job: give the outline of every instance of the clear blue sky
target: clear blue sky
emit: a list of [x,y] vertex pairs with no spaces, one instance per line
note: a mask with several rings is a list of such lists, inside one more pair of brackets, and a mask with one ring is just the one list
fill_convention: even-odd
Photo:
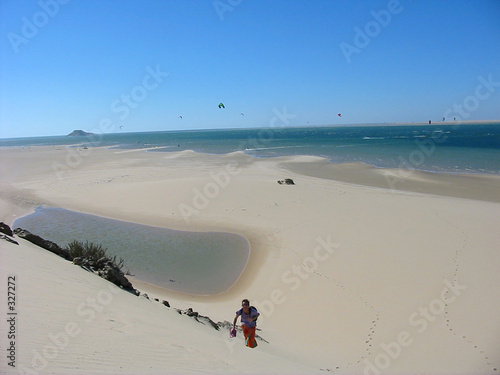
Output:
[[[384,0],[380,1],[334,0],[72,0],[4,1],[0,2],[1,53],[0,72],[0,137],[63,135],[75,129],[97,132],[126,132],[189,129],[316,125],[386,122],[440,121],[445,113],[479,120],[500,119],[500,0]],[[226,109],[218,109],[218,102],[224,102]]]

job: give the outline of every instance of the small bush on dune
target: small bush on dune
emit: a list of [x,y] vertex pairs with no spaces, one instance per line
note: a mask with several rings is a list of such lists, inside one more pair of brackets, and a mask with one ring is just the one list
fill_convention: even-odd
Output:
[[74,240],[68,245],[68,249],[70,254],[73,258],[78,257],[85,258],[89,260],[94,262],[100,259],[106,255],[106,249],[102,247],[102,245],[86,241],[86,243]]
[[103,248],[101,244],[96,244],[87,241],[85,242],[75,240],[68,244],[68,250],[73,259],[78,257],[87,260],[90,264],[95,264],[104,257],[108,261],[109,261],[121,271],[123,271],[124,264],[124,260],[115,256],[112,257],[107,254],[107,249]]

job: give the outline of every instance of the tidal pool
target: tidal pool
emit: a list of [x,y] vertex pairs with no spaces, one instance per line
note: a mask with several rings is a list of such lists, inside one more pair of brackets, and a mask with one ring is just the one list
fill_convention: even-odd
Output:
[[250,251],[248,241],[242,236],[230,233],[216,232],[196,232],[180,231],[132,223],[71,211],[65,209],[41,206],[36,209],[34,213],[18,219],[14,223],[15,228],[20,227],[55,243],[64,248],[73,240],[93,242],[107,248],[109,255],[123,258],[125,262],[124,269],[128,269],[137,279],[178,292],[201,295],[219,294],[227,290],[236,282],[246,265]]

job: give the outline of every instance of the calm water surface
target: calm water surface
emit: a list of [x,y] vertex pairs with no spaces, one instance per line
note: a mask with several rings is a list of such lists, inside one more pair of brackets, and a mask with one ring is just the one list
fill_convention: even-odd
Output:
[[56,243],[63,248],[73,240],[94,242],[102,244],[111,256],[115,255],[125,260],[125,265],[136,278],[168,289],[185,293],[204,295],[217,294],[226,291],[236,282],[245,267],[249,254],[249,244],[245,238],[236,234],[215,232],[194,232],[178,231],[114,220],[53,207],[38,207],[34,213],[16,220],[14,224],[15,228],[20,227]]

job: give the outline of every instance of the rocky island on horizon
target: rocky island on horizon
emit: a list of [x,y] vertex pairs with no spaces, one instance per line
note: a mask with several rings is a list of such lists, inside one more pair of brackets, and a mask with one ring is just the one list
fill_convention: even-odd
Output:
[[66,136],[87,136],[92,135],[95,133],[87,132],[86,132],[82,130],[75,130]]

